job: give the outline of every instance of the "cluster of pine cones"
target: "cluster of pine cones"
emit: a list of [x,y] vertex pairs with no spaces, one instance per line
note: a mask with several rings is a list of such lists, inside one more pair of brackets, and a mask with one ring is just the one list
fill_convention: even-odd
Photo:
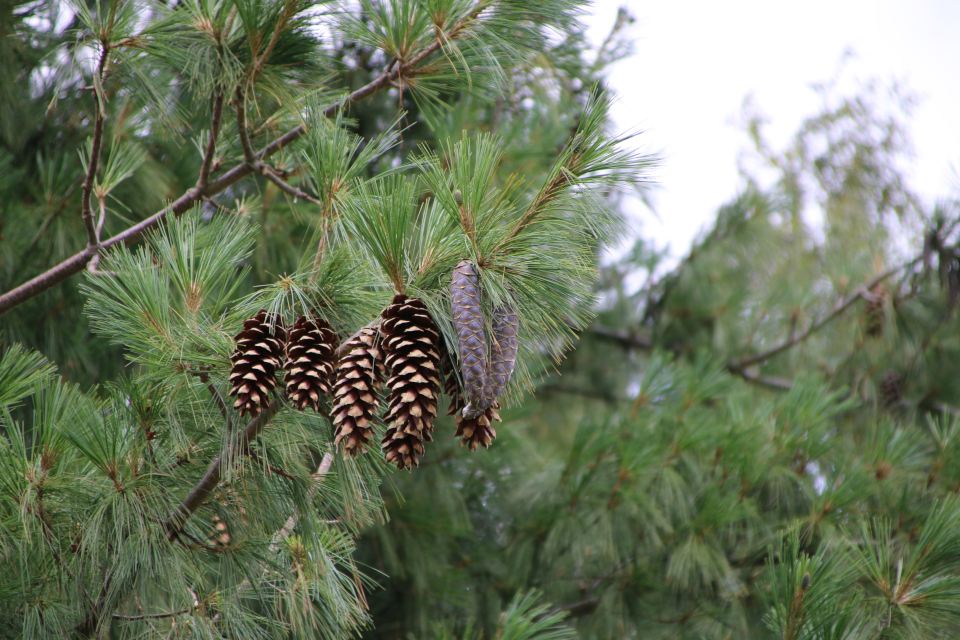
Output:
[[244,329],[235,337],[236,349],[231,358],[230,395],[237,398],[233,408],[254,418],[263,410],[277,384],[276,372],[283,369],[286,395],[301,412],[308,407],[319,413],[321,396],[332,396],[330,416],[335,429],[335,444],[342,445],[345,455],[354,456],[370,446],[380,411],[381,389],[387,387],[385,421],[387,428],[381,444],[386,460],[404,470],[418,466],[426,443],[431,442],[441,386],[450,397],[450,415],[456,415],[457,435],[470,450],[489,446],[496,435],[491,422],[500,420],[497,400],[512,375],[517,352],[518,316],[508,304],[494,310],[492,353],[488,361],[477,269],[467,260],[455,268],[451,291],[463,376],[463,392],[457,377],[455,363],[423,301],[399,293],[382,313],[379,328],[365,327],[340,348],[336,333],[323,318],[302,316],[288,329],[278,315],[263,310],[244,322]]

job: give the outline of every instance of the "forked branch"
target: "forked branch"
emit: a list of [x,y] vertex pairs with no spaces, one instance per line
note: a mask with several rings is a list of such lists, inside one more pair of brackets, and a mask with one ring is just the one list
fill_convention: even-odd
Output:
[[[89,246],[38,276],[0,296],[0,315],[82,271],[98,252],[119,244],[129,244],[138,240],[143,232],[163,223],[169,215],[179,216],[204,199],[214,196],[253,173],[254,169],[245,161],[224,173],[221,177],[202,186],[191,187],[180,197],[152,216],[101,243],[98,248]],[[349,106],[387,87],[402,75],[406,77],[441,48],[440,40],[436,40],[405,62],[388,67],[375,79],[326,108],[323,113],[327,118],[332,117]],[[276,139],[258,152],[255,157],[261,161],[275,154],[304,135],[307,129],[300,125]],[[489,3],[482,0],[475,6],[474,10],[451,28],[446,40],[456,39],[466,33],[469,26]]]

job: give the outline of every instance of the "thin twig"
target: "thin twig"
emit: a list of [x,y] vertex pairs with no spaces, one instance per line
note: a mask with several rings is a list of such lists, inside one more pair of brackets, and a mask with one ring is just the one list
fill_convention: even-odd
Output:
[[[82,188],[81,209],[81,215],[86,229],[88,243],[87,248],[96,251],[100,245],[99,238],[94,225],[92,205],[92,198],[93,190],[100,159],[104,132],[105,106],[101,101],[101,93],[94,90],[93,95],[95,111],[93,139],[87,172]],[[102,49],[97,68],[97,82],[102,90],[103,74],[110,48],[106,41],[101,42]]]
[[224,100],[224,94],[222,90],[219,90],[214,97],[214,103],[211,124],[210,135],[202,163],[196,187],[202,190],[208,183],[216,152],[218,138],[222,121],[222,115]]
[[167,613],[145,614],[131,616],[114,613],[112,617],[119,620],[132,621],[152,619],[157,619],[173,617],[186,614],[197,609],[193,607]]
[[236,90],[236,117],[238,134],[243,152],[245,162],[249,167],[255,171],[259,171],[260,167],[261,161],[257,154],[254,150],[250,139],[246,119],[246,93],[242,86],[238,86]]
[[97,244],[99,244],[100,240],[101,233],[104,225],[106,216],[105,203],[105,196],[98,196],[99,212],[99,216],[96,228],[96,236]]
[[[285,522],[283,526],[274,536],[270,545],[270,549],[273,553],[278,549],[280,544],[292,534],[297,522],[296,516],[292,515]],[[318,467],[317,472],[313,475],[320,476],[327,474],[332,466],[333,460],[333,455],[327,451],[324,455]],[[236,590],[239,594],[250,583],[250,579],[248,575],[238,586]],[[308,500],[312,498],[317,489],[316,484],[310,490]],[[219,620],[220,615],[219,613],[214,617],[214,621]]]
[[207,371],[192,371],[190,375],[196,375],[202,383],[206,384],[207,388],[218,407],[225,421],[228,434],[233,432],[233,428],[232,420],[230,414],[230,410],[225,400],[219,391],[209,379],[209,375]]
[[22,254],[16,271],[10,281],[16,281],[25,267],[27,260],[37,246],[50,224],[64,212],[70,197],[78,185],[75,181],[69,187],[60,199],[60,203],[56,210],[45,219],[40,228],[36,233],[27,249]]
[[260,173],[280,188],[285,193],[295,198],[302,199],[323,207],[323,202],[311,195],[288,183],[275,173],[272,168],[262,163],[259,166]]
[[[613,329],[599,325],[590,326],[586,331],[590,333],[617,343],[626,349],[638,349],[644,351],[652,350],[656,345],[648,338],[629,332],[619,332]],[[773,389],[782,390],[788,390],[792,388],[792,382],[781,378],[758,375],[735,363],[727,363],[726,367],[729,372],[742,378],[746,381]],[[667,348],[674,353],[683,353],[683,345],[672,345]],[[571,392],[571,390],[557,388],[558,391]]]
[[43,514],[42,505],[38,511],[38,518],[40,522],[44,537],[48,544],[56,562],[62,567],[67,574],[69,578],[79,585],[84,598],[91,608],[96,608],[83,584],[77,580],[68,565],[64,560],[54,544],[52,533],[50,527]]

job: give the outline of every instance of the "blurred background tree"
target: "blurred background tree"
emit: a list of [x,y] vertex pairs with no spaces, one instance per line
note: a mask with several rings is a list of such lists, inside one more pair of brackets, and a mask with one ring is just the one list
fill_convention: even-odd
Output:
[[[119,593],[83,594],[69,571],[110,565],[111,545],[128,544],[124,572],[157,571],[143,555],[151,544],[128,545],[129,532],[78,534],[67,519],[54,538],[46,526],[18,534],[49,490],[79,515],[97,505],[111,468],[86,469],[84,496],[42,486],[63,464],[42,453],[62,449],[66,406],[103,384],[115,400],[69,444],[82,452],[98,448],[110,412],[127,403],[143,431],[181,434],[159,462],[176,465],[176,481],[188,487],[220,449],[222,420],[198,375],[129,364],[107,328],[92,332],[79,275],[2,308],[6,424],[3,558],[30,560],[4,584],[4,633],[40,637],[57,626],[82,636],[108,627],[89,624],[84,597],[117,606],[111,636],[230,637],[337,637],[354,632],[370,638],[735,638],[943,638],[960,630],[960,532],[956,307],[960,294],[957,202],[921,203],[905,177],[911,97],[881,82],[847,96],[824,84],[822,110],[804,122],[787,148],[773,149],[764,136],[764,118],[751,106],[744,111],[743,189],[676,265],[641,240],[619,260],[601,262],[602,244],[593,246],[599,271],[597,317],[562,364],[530,355],[536,395],[506,406],[498,438],[487,452],[462,449],[445,417],[421,467],[408,474],[338,462],[317,494],[308,495],[306,479],[330,448],[329,425],[287,416],[284,436],[266,436],[259,455],[290,463],[295,479],[247,461],[225,478],[209,511],[197,515],[212,531],[223,521],[233,527],[224,549],[205,543],[190,551],[230,586],[200,594],[196,585],[221,584],[200,572],[178,578],[186,590],[121,608]],[[252,149],[260,149],[310,115],[388,74],[410,51],[397,49],[417,7],[459,15],[471,11],[465,2],[399,2],[343,4],[335,15],[340,30],[313,27],[327,7],[292,3],[177,4],[137,14],[126,27],[142,41],[124,42],[100,78],[90,38],[111,4],[61,7],[43,2],[8,5],[0,23],[1,295],[87,247],[82,186],[102,103],[103,157],[94,206],[103,198],[103,237],[113,237],[188,193],[202,173],[219,94],[227,130],[236,128],[237,80],[276,39],[264,70],[253,71],[258,100],[249,110]],[[468,45],[435,48],[423,74],[396,75],[352,105],[337,131],[357,135],[353,154],[378,148],[355,172],[362,179],[406,165],[420,145],[442,153],[441,142],[486,131],[503,139],[494,182],[544,175],[575,134],[607,66],[629,52],[628,14],[622,11],[600,49],[590,47],[570,5],[554,1],[489,25],[491,40],[533,27],[540,39],[486,59]],[[295,153],[279,150],[264,173],[249,172],[217,193],[192,200],[201,218],[234,217],[257,222],[233,276],[244,295],[263,285],[270,296],[316,252],[319,224],[336,204],[330,175],[339,147],[306,137]],[[250,566],[269,572],[271,586],[314,580],[312,618],[252,593]],[[207,169],[215,183],[246,157],[242,141],[223,133]],[[47,356],[77,391],[34,391],[50,373],[19,350],[18,343]],[[322,518],[291,536],[286,527],[288,509]],[[178,411],[157,411],[151,384],[177,400]],[[87,558],[63,562],[74,541],[101,549]],[[167,28],[183,36],[177,47],[149,38]],[[337,566],[343,583],[321,581],[319,567]],[[282,567],[270,532],[287,531]],[[121,524],[135,517],[126,505],[109,516]],[[275,31],[289,7],[307,9]],[[241,542],[255,529],[268,549]],[[399,129],[396,145],[381,144],[384,132]],[[212,252],[216,243],[199,238],[194,245]],[[224,364],[211,356],[214,383]],[[33,394],[35,407],[11,404]],[[298,446],[312,454],[291,463]],[[68,596],[49,597],[54,584]]]

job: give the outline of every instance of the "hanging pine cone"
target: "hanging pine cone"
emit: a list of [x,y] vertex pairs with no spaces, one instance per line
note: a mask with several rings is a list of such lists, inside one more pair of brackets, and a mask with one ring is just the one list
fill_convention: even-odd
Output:
[[377,341],[377,329],[365,327],[343,346],[345,354],[341,359],[336,372],[333,408],[331,413],[335,430],[335,444],[343,444],[344,455],[355,456],[369,446],[374,433],[374,425],[379,409],[379,394],[382,384],[384,370],[383,353]]
[[237,396],[233,409],[256,418],[269,399],[269,392],[275,388],[277,383],[275,373],[281,366],[286,338],[286,333],[278,316],[261,309],[256,316],[244,322],[244,329],[235,337],[236,349],[231,358],[233,365],[229,379],[232,386],[229,396]]
[[880,402],[883,407],[889,409],[899,404],[903,397],[903,389],[904,383],[902,375],[895,371],[889,371],[881,378],[878,389]]
[[433,421],[437,414],[437,402],[440,384],[439,331],[430,316],[423,301],[398,294],[382,314],[381,332],[384,336],[385,362],[390,374],[387,384],[389,391],[388,408],[385,420],[388,425],[382,444],[387,461],[395,464],[401,469],[416,467],[424,451],[422,443],[432,441]]
[[293,404],[302,412],[308,405],[316,412],[320,411],[319,401],[321,395],[329,395],[337,348],[339,340],[327,321],[319,317],[309,320],[304,316],[300,316],[290,331],[287,346],[287,358],[284,366],[286,391]]
[[865,334],[873,337],[880,336],[883,331],[885,315],[885,305],[888,294],[887,289],[878,283],[870,291],[870,296],[867,300],[865,307],[865,313],[863,323]]
[[493,335],[485,395],[484,407],[493,407],[511,378],[515,365],[518,348],[519,319],[515,310],[509,305],[501,305],[494,310]]
[[487,358],[483,316],[480,307],[480,298],[479,277],[475,266],[468,260],[463,260],[454,268],[451,288],[453,313],[459,341],[460,357],[466,404],[463,410],[464,417],[475,418],[482,412],[484,404],[484,388],[486,381]]
[[499,404],[495,404],[487,408],[478,416],[474,418],[464,418],[462,414],[455,418],[457,430],[455,435],[461,438],[461,446],[467,446],[470,451],[475,451],[480,445],[487,449],[496,437],[496,432],[492,425],[493,421],[502,422],[498,412]]

